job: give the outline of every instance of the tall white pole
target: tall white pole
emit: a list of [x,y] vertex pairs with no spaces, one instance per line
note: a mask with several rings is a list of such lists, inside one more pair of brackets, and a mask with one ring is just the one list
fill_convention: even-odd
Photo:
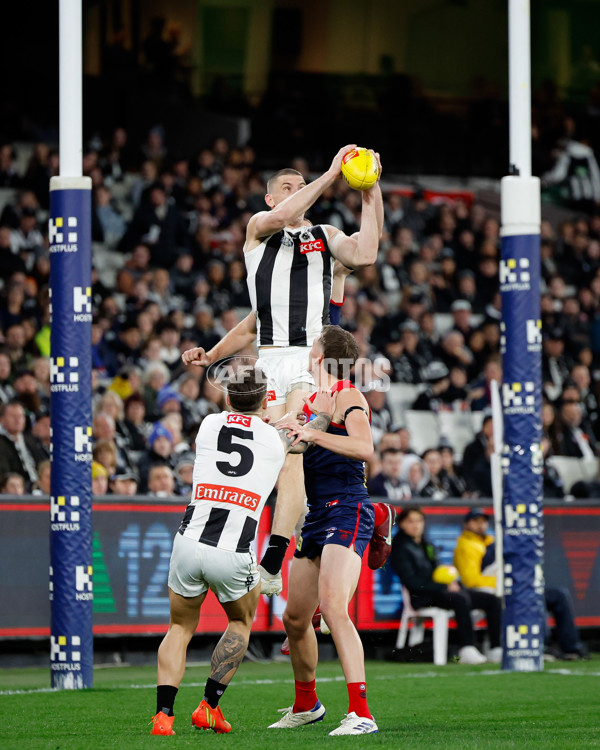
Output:
[[531,111],[530,28],[530,0],[509,0],[509,91],[510,113],[510,163],[521,177],[531,177]]
[[49,232],[51,319],[51,445],[50,560],[51,624],[50,663],[52,688],[60,689],[89,688],[93,686],[93,606],[91,461],[92,457],[91,396],[91,178],[82,175],[82,0],[59,0],[59,117],[60,176],[51,177]]
[[504,438],[502,461],[507,471],[502,476],[502,540],[503,566],[499,574],[504,575],[503,642],[502,668],[518,671],[537,671],[543,669],[543,639],[544,627],[543,586],[539,586],[537,573],[543,560],[542,478],[539,468],[539,449],[541,429],[540,231],[541,215],[540,182],[531,172],[530,0],[508,0],[509,24],[509,72],[510,174],[501,180],[502,228],[502,255],[499,272],[504,334],[502,398]]
[[82,177],[82,17],[81,0],[60,0],[59,11],[59,127],[60,177]]

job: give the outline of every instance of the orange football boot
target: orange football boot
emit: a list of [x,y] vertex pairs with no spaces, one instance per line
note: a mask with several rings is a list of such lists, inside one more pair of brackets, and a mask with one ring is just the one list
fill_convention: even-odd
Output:
[[212,708],[204,699],[192,714],[192,725],[200,729],[209,729],[217,733],[227,733],[231,731],[232,727],[225,719],[219,706]]
[[177,735],[173,730],[174,715],[168,716],[162,711],[152,718],[153,727],[151,733],[153,735]]

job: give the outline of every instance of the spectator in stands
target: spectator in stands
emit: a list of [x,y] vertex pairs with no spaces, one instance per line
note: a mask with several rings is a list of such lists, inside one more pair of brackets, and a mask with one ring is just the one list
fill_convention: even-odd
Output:
[[572,396],[568,397],[562,396],[559,409],[559,424],[557,439],[557,455],[570,456],[587,459],[594,459],[597,455],[597,442],[591,430],[587,432],[582,429],[583,414],[579,398]]
[[32,494],[48,496],[51,494],[51,487],[50,483],[51,479],[51,464],[50,460],[44,460],[38,464],[37,468],[38,480],[34,484],[32,488]]
[[175,466],[175,491],[177,495],[188,496],[191,494],[193,487],[193,470],[195,458],[195,454],[191,452],[185,452],[178,457]]
[[411,455],[404,458],[402,466],[402,477],[408,484],[411,498],[426,497],[433,499],[442,499],[441,497],[433,498],[437,491],[435,486],[430,483],[430,479],[429,472],[423,460],[418,455]]
[[97,461],[92,461],[92,495],[103,495],[107,494],[108,488],[108,474],[107,470],[103,464]]
[[149,201],[140,205],[119,245],[119,249],[124,252],[131,250],[134,246],[142,242],[150,248],[152,263],[162,268],[168,268],[171,264],[173,249],[187,246],[188,241],[185,221],[178,211],[174,204],[168,202],[164,187],[160,182],[155,182],[149,189]]
[[22,323],[17,323],[9,325],[5,331],[5,348],[11,360],[12,365],[15,371],[19,368],[28,368],[33,357],[27,353],[25,349],[26,343],[25,329]]
[[137,494],[138,482],[138,475],[133,470],[125,469],[118,469],[117,472],[110,477],[109,484],[110,492],[115,495],[134,496]]
[[589,366],[578,364],[573,367],[570,374],[570,378],[579,389],[580,397],[580,401],[584,417],[590,425],[596,439],[600,438],[600,387],[598,381],[592,382]]
[[199,426],[202,419],[202,415],[198,404],[198,400],[200,393],[200,385],[197,377],[191,373],[186,373],[177,381],[177,386],[181,402],[181,412],[184,430],[187,432]]
[[0,476],[9,473],[17,473],[23,477],[27,491],[31,488],[37,479],[36,464],[44,458],[37,453],[30,434],[26,432],[26,417],[25,410],[19,402],[13,400],[0,405]]
[[[140,351],[139,349],[141,342],[140,334],[136,319],[132,317],[126,318],[120,326],[117,337],[110,345],[112,350],[115,354],[119,369],[125,365],[138,364],[140,357]],[[108,374],[116,375],[118,370]]]
[[36,415],[31,428],[31,447],[37,461],[43,461],[50,458],[51,448],[51,429],[49,408],[43,407]]
[[[434,546],[424,537],[425,523],[425,513],[415,505],[402,509],[397,518],[399,529],[393,541],[390,557],[391,565],[403,585],[410,593],[412,607],[416,609],[429,606],[434,606],[454,610],[457,623],[457,631],[459,643],[459,658],[462,664],[481,664],[486,662],[486,657],[475,647],[475,635],[470,613],[472,609],[482,608],[486,610],[491,638],[497,647],[500,643],[500,625],[501,609],[499,601],[491,595],[478,592],[470,592],[463,588],[457,580],[447,584],[436,583],[433,579],[433,573],[439,564]],[[494,661],[498,661],[498,650],[489,655]]]
[[158,393],[170,380],[170,374],[168,368],[161,362],[154,362],[145,366],[143,379],[144,385],[142,394],[146,404],[146,413],[151,421],[155,421],[160,415],[157,405],[157,397]]
[[146,409],[146,404],[143,396],[139,393],[134,393],[124,401],[124,413],[123,428],[124,434],[129,450],[138,451],[143,451],[146,447],[146,438],[149,434],[151,429],[151,425],[145,421]]
[[16,273],[22,273],[26,272],[26,268],[24,260],[18,255],[14,254],[11,245],[11,231],[9,227],[5,226],[0,226],[0,264],[2,267],[2,275],[4,279],[10,279]]
[[158,464],[150,467],[148,478],[148,494],[152,496],[162,497],[175,495],[175,479],[171,467],[165,464],[160,465]]
[[105,185],[99,185],[94,190],[94,212],[99,225],[102,231],[102,236],[99,241],[104,242],[109,249],[115,248],[126,231],[126,223],[122,215],[117,211],[112,202],[111,190]]
[[148,450],[146,455],[141,458],[138,464],[138,469],[140,477],[140,491],[143,493],[149,486],[148,482],[151,467],[158,465],[169,465],[173,454],[174,443],[172,433],[160,422],[156,422],[152,431],[148,439]]
[[13,495],[25,495],[25,480],[21,474],[14,472],[10,472],[1,476],[0,485],[0,494]]
[[480,411],[491,408],[491,384],[494,379],[501,391],[503,374],[502,367],[502,362],[500,354],[493,354],[487,359],[483,372],[482,377],[478,378],[470,385],[469,390],[470,407],[472,411]]
[[559,144],[559,150],[554,167],[543,175],[543,182],[549,186],[556,186],[560,191],[560,195],[569,206],[578,210],[591,213],[600,204],[600,170],[590,143],[589,137],[585,132],[577,136],[577,127],[573,118],[569,117],[565,119],[566,136]]
[[564,333],[563,329],[554,327],[543,333],[542,368],[542,376],[543,386],[547,394],[552,398],[562,391],[565,381],[569,378],[570,372],[573,366],[573,362],[565,355]]
[[422,456],[422,459],[429,475],[429,481],[421,493],[421,496],[429,497],[433,500],[443,500],[450,496],[448,484],[445,480],[441,454],[438,448],[433,448],[425,451]]
[[117,471],[118,459],[117,446],[113,440],[105,439],[98,439],[94,446],[92,453],[93,460],[103,465],[109,477]]
[[420,331],[418,323],[411,319],[409,319],[400,325],[400,329],[402,352],[398,358],[394,366],[395,375],[397,382],[402,382],[414,384],[418,384],[422,382],[421,370],[428,364],[419,350],[419,335]]
[[422,411],[428,411],[436,413],[443,409],[448,407],[444,397],[450,385],[449,374],[448,368],[442,361],[434,360],[425,367],[422,372],[422,377],[427,383],[427,388],[419,394],[413,403],[410,409]]
[[381,471],[368,482],[368,489],[371,496],[378,497],[384,497],[394,501],[402,501],[409,500],[411,496],[410,490],[408,484],[402,477],[402,469],[404,456],[402,452],[396,448],[386,448],[381,451]]
[[453,318],[453,324],[452,328],[459,331],[463,336],[467,342],[474,329],[471,325],[472,307],[471,302],[465,299],[457,299],[452,303],[450,308]]
[[16,154],[15,150],[10,143],[4,143],[0,145],[0,188],[16,188],[20,186],[21,182],[21,178],[17,171],[15,164]]
[[[458,538],[454,555],[454,564],[459,572],[463,584],[469,589],[477,589],[495,591],[497,570],[494,538],[487,533],[489,528],[489,516],[480,508],[473,508],[465,515],[462,533]],[[581,641],[575,625],[575,620],[572,602],[568,590],[554,587],[546,587],[544,591],[545,604],[555,619],[557,636],[561,650],[557,652],[550,647],[552,635],[550,628],[546,625],[545,636],[546,650],[551,656],[555,654],[569,661],[588,657],[587,651]],[[498,609],[501,601],[498,599]]]
[[439,449],[442,464],[442,468],[440,475],[443,485],[448,493],[449,497],[467,497],[470,495],[466,481],[462,475],[458,472],[455,463],[455,457],[453,448],[448,444],[440,444]]
[[160,416],[163,417],[171,413],[175,412],[179,414],[181,411],[181,397],[175,388],[171,384],[163,386],[157,395],[157,407],[160,413]]
[[37,215],[36,210],[32,207],[24,207],[21,212],[18,227],[11,230],[10,236],[11,248],[13,253],[22,257],[29,269],[33,266],[30,257],[32,258],[34,253],[39,253],[42,251],[44,244],[43,236],[37,227]]
[[119,293],[131,296],[134,292],[136,282],[140,280],[149,281],[151,275],[150,260],[150,251],[147,245],[139,243],[133,248],[129,257],[117,273],[116,282],[116,288]]
[[461,472],[465,479],[469,490],[477,496],[491,497],[491,475],[490,460],[493,449],[493,420],[491,414],[486,414],[483,419],[481,430],[477,434],[474,440],[465,447],[463,455]]
[[11,378],[12,363],[8,351],[0,351],[0,403],[6,403],[14,398],[14,390],[12,386],[12,376]]
[[374,444],[377,445],[383,434],[388,431],[393,422],[393,416],[389,405],[381,382],[371,382],[370,387],[364,394],[371,410],[371,425]]
[[441,359],[449,369],[455,366],[461,366],[469,367],[473,361],[473,355],[465,344],[464,335],[458,331],[454,329],[445,334],[442,340],[441,347]]

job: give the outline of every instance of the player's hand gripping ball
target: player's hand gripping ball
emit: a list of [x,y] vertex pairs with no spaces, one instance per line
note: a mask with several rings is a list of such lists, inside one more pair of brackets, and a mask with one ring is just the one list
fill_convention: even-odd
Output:
[[376,158],[372,152],[365,148],[359,147],[345,154],[342,160],[341,169],[344,179],[351,188],[362,191],[369,189],[376,183],[379,175],[379,166]]
[[433,581],[437,583],[448,584],[457,580],[459,576],[458,571],[453,565],[438,565],[433,572]]

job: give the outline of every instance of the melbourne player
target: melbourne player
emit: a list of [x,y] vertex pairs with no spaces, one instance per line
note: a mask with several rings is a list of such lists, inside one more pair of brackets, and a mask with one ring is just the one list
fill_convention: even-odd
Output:
[[[187,646],[197,627],[201,607],[209,588],[215,593],[228,618],[228,626],[212,655],[210,676],[206,684],[204,698],[192,715],[192,725],[224,734],[232,729],[224,718],[218,703],[245,654],[260,592],[260,579],[252,546],[263,507],[276,481],[293,438],[264,422],[267,399],[266,379],[260,370],[246,367],[229,383],[227,401],[232,411],[208,416],[203,421],[197,435],[192,497],[174,541],[169,573],[170,626],[158,650],[157,712],[153,719],[152,735],[173,735],[174,702],[185,668]],[[333,409],[332,393],[319,393],[318,406],[326,410],[310,423],[316,429],[327,429]]]
[[[255,335],[259,349],[259,363],[268,378],[269,413],[274,421],[284,414],[302,408],[303,398],[313,387],[313,379],[305,367],[313,339],[320,334],[323,325],[328,324],[333,258],[339,259],[350,270],[376,262],[384,215],[380,182],[362,193],[360,232],[350,237],[332,225],[311,225],[304,214],[339,176],[344,155],[356,146],[348,145],[339,150],[326,172],[308,185],[301,173],[293,169],[282,169],[269,179],[265,200],[270,210],[257,213],[248,222],[244,250],[248,284],[254,319],[236,333]],[[264,594],[280,593],[282,586],[280,569],[294,528],[303,510],[302,463],[298,456],[290,455],[286,459],[278,485],[278,496],[269,546],[261,562]],[[237,352],[220,347],[218,355],[222,357]],[[249,330],[255,324],[255,333]]]
[[[295,681],[295,702],[271,728],[293,728],[322,720],[326,712],[317,697],[315,680],[319,646],[311,623],[315,608],[319,607],[331,631],[347,684],[349,703],[348,713],[331,735],[355,735],[378,732],[367,702],[363,645],[348,612],[348,604],[357,586],[363,554],[372,537],[375,513],[365,487],[364,463],[373,453],[369,408],[364,396],[347,380],[343,380],[343,364],[348,369],[358,358],[358,346],[351,334],[336,326],[327,325],[314,343],[310,355],[310,369],[318,386],[337,394],[331,423],[326,432],[312,431],[308,425],[296,429],[297,438],[314,446],[304,454],[304,478],[309,510],[305,520],[290,571],[288,600],[283,619],[288,638]],[[307,398],[307,408],[312,412],[315,408]]]

